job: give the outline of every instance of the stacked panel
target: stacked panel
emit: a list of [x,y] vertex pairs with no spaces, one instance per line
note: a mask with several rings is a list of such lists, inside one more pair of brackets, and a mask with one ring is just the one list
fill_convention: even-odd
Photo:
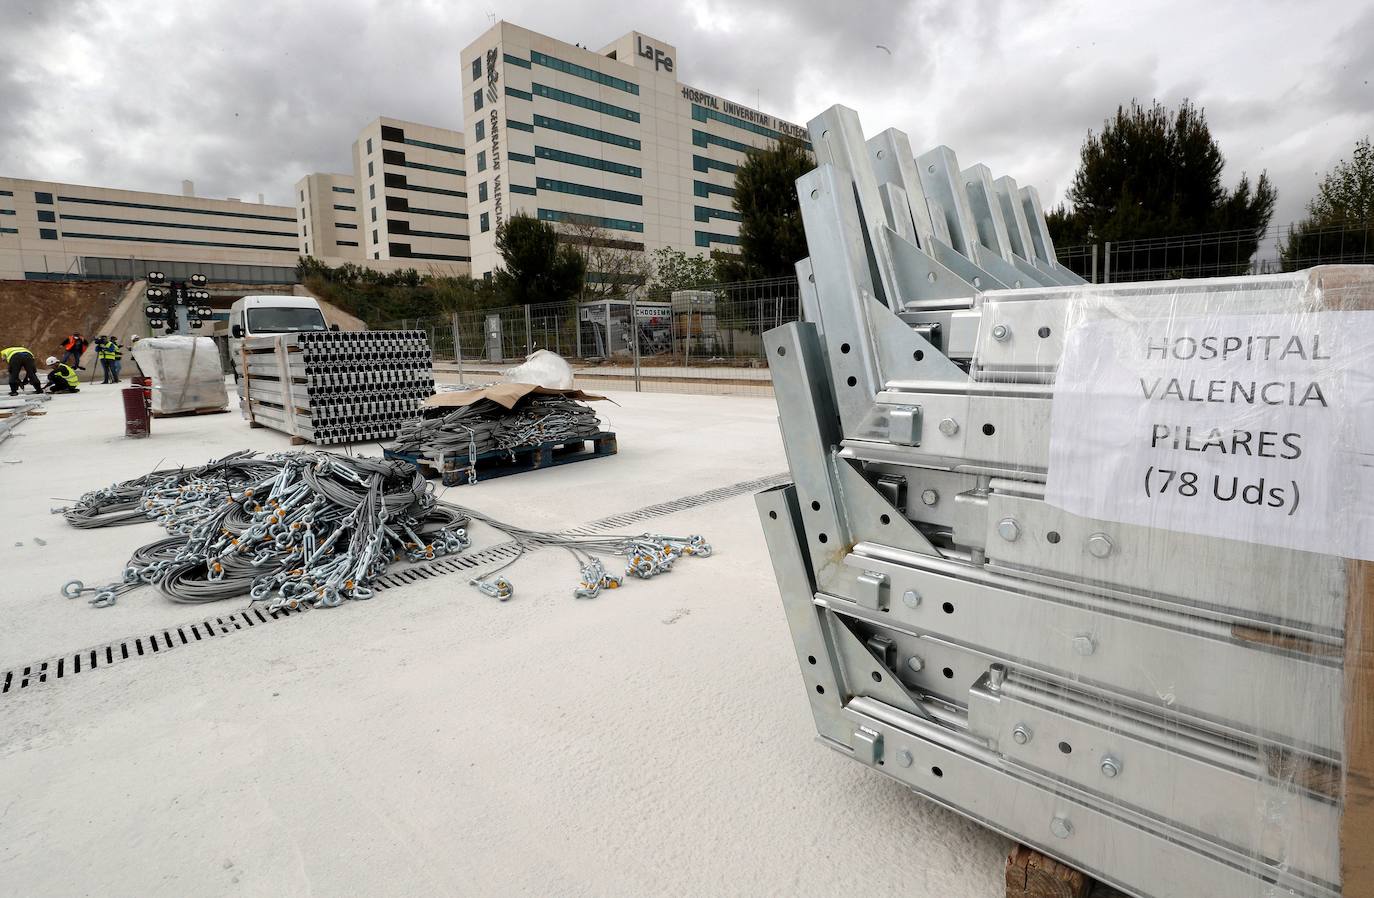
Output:
[[392,438],[401,426],[418,416],[421,401],[434,393],[431,351],[423,331],[373,331],[369,332],[315,332],[245,339],[239,364],[244,373],[239,384],[240,397],[249,419],[319,445]]
[[[1329,354],[1362,346],[1358,319],[1324,318],[1374,310],[1374,269],[1345,267],[1278,275],[1152,284],[1090,285],[1058,266],[1035,192],[976,165],[963,169],[945,146],[915,156],[900,131],[865,140],[852,111],[835,106],[810,124],[820,166],[797,182],[810,256],[798,264],[806,320],[768,332],[766,342],[793,485],[759,495],[760,515],[821,742],[947,806],[1140,898],[1281,894],[1320,898],[1369,893],[1353,879],[1370,839],[1358,815],[1370,806],[1371,720],[1350,710],[1369,701],[1371,626],[1362,610],[1371,582],[1367,559],[1370,448],[1350,433],[1349,462],[1303,501],[1334,497],[1328,514],[1316,520],[1256,508],[1250,497],[1230,503],[1212,532],[1179,513],[1130,518],[1144,483],[1100,476],[1152,430],[1121,427],[1104,413],[1153,389],[1149,378],[1120,391],[1081,376],[1082,359],[1154,352],[1142,335],[1235,334],[1278,345],[1274,333],[1321,333],[1328,343],[1303,349],[1333,409],[1363,376]],[[1176,402],[1157,404],[1159,420],[1257,389],[1182,382]],[[1242,444],[1277,457],[1283,434],[1260,429],[1273,409],[1261,403],[1249,410],[1253,440],[1238,429],[1218,439],[1234,453]],[[1198,468],[1203,439],[1155,432],[1152,449],[1165,467]],[[1064,457],[1091,460],[1065,483]],[[1292,407],[1304,391],[1272,389]],[[1183,370],[1162,351],[1149,363]],[[1183,480],[1183,503],[1194,502],[1193,480]],[[1097,483],[1119,482],[1120,495],[1103,494]]]

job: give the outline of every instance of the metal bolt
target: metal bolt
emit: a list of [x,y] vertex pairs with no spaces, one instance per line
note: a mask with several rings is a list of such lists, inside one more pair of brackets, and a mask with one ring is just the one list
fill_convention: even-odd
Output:
[[1072,640],[1072,645],[1075,652],[1082,656],[1091,656],[1095,651],[1095,642],[1089,635],[1077,635]]
[[921,495],[921,500],[924,505],[929,506],[933,506],[937,504],[939,500],[939,496],[937,491],[933,489],[925,489]]
[[959,425],[957,421],[950,417],[945,417],[939,423],[938,427],[940,432],[947,436],[953,436],[959,432]]
[[913,609],[919,606],[921,599],[920,594],[914,590],[909,589],[904,592],[902,597],[904,604],[908,607]]
[[1018,724],[1013,728],[1012,737],[1014,742],[1019,745],[1025,745],[1032,739],[1032,732],[1025,724]]
[[993,327],[991,331],[992,337],[997,341],[1004,342],[1010,338],[1011,334],[1010,328],[1004,324],[998,324]]
[[924,662],[921,657],[914,655],[907,660],[907,666],[911,672],[920,672],[924,667]]
[[1001,520],[997,526],[997,531],[1002,538],[1007,541],[1013,541],[1017,540],[1020,534],[1020,529],[1019,525],[1015,519],[1009,517]]
[[1052,820],[1050,826],[1051,831],[1057,837],[1063,839],[1067,839],[1073,834],[1074,830],[1073,826],[1069,820],[1062,815],[1056,815]]
[[1121,764],[1119,760],[1109,754],[1102,758],[1100,765],[1101,774],[1109,778],[1114,778],[1118,776],[1121,771]]
[[1086,543],[1089,551],[1094,557],[1101,558],[1105,558],[1110,555],[1113,549],[1113,543],[1106,533],[1098,532],[1091,535]]
[[897,753],[897,760],[900,766],[905,767],[910,767],[914,760],[912,753],[909,750],[903,749]]
[[999,663],[995,663],[989,667],[988,684],[989,691],[999,691],[1006,678],[1006,669],[1004,665]]

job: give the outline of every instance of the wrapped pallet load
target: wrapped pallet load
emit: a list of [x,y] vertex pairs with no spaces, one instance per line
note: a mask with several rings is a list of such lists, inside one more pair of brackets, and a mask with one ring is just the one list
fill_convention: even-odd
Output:
[[208,337],[166,336],[138,340],[131,350],[141,371],[152,379],[152,414],[156,416],[227,410],[228,399],[220,355],[213,339]]

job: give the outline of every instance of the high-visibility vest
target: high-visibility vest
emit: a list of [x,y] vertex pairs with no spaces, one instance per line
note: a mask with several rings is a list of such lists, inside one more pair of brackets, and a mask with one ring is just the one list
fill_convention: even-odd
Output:
[[16,347],[10,347],[0,350],[0,354],[6,363],[10,362],[11,357],[18,354],[27,354],[32,355],[31,351],[24,347],[14,346]]
[[79,384],[79,378],[75,370],[65,364],[59,364],[54,370],[58,377],[62,378],[70,387],[77,387]]
[[99,359],[112,361],[122,358],[122,353],[121,348],[116,341],[111,340],[98,345],[97,354]]
[[78,340],[73,336],[68,336],[62,344],[62,349],[69,351],[76,349],[78,346]]

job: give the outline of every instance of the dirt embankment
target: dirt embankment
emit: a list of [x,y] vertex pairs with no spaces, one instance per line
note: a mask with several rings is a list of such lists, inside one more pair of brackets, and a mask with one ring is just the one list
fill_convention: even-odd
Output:
[[62,340],[73,331],[78,331],[92,341],[126,286],[123,282],[97,281],[74,281],[58,282],[2,280],[0,284],[0,346],[22,345],[30,348],[41,362],[48,355],[59,355]]

